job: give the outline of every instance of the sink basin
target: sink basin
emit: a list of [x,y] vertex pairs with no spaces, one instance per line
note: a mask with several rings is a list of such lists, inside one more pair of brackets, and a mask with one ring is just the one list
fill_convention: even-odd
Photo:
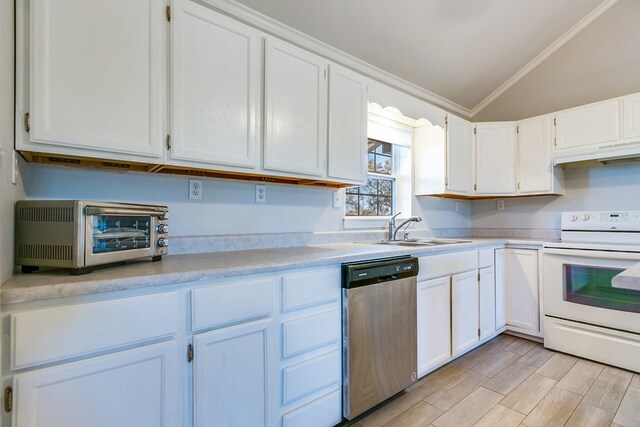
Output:
[[400,246],[408,246],[413,247],[418,246],[433,246],[455,244],[465,243],[469,243],[472,241],[470,240],[440,239],[407,239],[409,240],[404,240],[386,241],[378,242],[378,244],[382,244]]

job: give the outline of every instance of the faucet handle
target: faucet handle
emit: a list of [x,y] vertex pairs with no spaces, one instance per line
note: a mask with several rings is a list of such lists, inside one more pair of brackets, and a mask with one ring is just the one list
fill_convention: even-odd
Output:
[[401,212],[399,212],[397,213],[390,218],[389,221],[390,223],[395,224],[395,218],[401,214]]

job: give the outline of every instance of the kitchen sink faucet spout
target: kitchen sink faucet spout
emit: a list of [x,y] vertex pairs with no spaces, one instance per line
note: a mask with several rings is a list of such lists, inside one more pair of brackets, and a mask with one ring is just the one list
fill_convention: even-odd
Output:
[[388,240],[396,240],[396,236],[399,229],[406,225],[407,226],[412,222],[421,222],[422,218],[417,216],[411,217],[405,220],[396,227],[395,224],[395,218],[402,213],[400,212],[393,216],[389,219],[388,230]]

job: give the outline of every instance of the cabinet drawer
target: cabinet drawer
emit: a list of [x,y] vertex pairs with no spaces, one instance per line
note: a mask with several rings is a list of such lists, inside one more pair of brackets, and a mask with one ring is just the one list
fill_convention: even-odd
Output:
[[282,278],[282,311],[286,312],[328,303],[338,302],[340,298],[341,281],[340,268],[332,268],[323,270],[309,271],[285,275]]
[[419,270],[418,281],[419,281],[451,275],[476,269],[478,266],[478,256],[477,251],[466,251],[464,252],[457,252],[438,255],[425,256],[419,258]]
[[287,358],[306,351],[335,343],[339,343],[341,335],[341,313],[338,309],[286,322],[282,326],[282,357]]
[[252,320],[273,315],[275,305],[276,281],[275,277],[220,283],[212,286],[191,290],[192,318],[192,329],[196,331],[204,329],[218,327],[229,324]]
[[482,249],[478,250],[478,268],[493,267],[494,263],[494,248],[490,249]]
[[342,419],[341,390],[336,390],[299,408],[284,415],[283,418],[283,427],[305,427],[313,425],[327,427],[333,426],[339,423]]
[[150,295],[42,309],[11,314],[11,342],[10,363],[13,370],[25,368],[104,351],[112,350],[142,342],[175,336],[179,327],[179,299],[177,291]]
[[287,404],[321,390],[330,387],[338,387],[341,380],[341,352],[336,350],[312,359],[283,369],[282,378],[282,404]]

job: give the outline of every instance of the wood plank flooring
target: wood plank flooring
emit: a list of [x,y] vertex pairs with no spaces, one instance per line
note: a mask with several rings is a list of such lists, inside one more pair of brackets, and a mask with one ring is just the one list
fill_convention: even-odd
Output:
[[353,427],[455,427],[478,426],[516,427],[559,426],[583,427],[600,426],[640,427],[640,374],[630,372],[545,349],[541,344],[504,334],[423,378],[388,404],[355,423]]

